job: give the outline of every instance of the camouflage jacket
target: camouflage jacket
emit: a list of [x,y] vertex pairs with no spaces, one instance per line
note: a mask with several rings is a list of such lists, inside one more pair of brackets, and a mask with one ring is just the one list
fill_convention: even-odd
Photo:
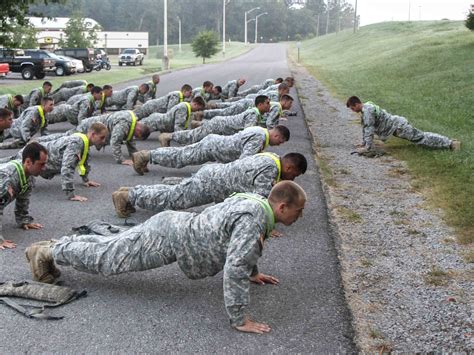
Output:
[[283,112],[282,111],[282,107],[280,103],[278,102],[271,102],[271,104],[269,112],[265,113],[265,114],[262,121],[261,120],[261,125],[262,127],[266,127],[270,129],[275,127],[279,122],[279,120]]
[[226,99],[236,97],[239,87],[237,80],[232,80],[228,82],[227,82],[225,86],[222,88],[222,92],[221,94],[222,98]]
[[19,118],[15,119],[9,131],[10,135],[16,139],[20,139],[25,143],[29,142],[32,137],[38,132],[41,132],[41,135],[48,135],[48,131],[47,128],[48,124],[45,113],[44,124],[40,114],[38,106],[32,106],[23,111]]
[[138,99],[139,94],[139,90],[138,86],[131,86],[122,90],[114,91],[111,97],[106,99],[106,106],[115,106],[120,109],[134,110],[133,109]]
[[12,101],[13,99],[13,95],[8,94],[6,95],[1,95],[0,98],[0,108],[4,108],[8,109],[13,112],[14,116],[14,118],[18,118],[20,115],[20,110],[14,106],[13,105]]

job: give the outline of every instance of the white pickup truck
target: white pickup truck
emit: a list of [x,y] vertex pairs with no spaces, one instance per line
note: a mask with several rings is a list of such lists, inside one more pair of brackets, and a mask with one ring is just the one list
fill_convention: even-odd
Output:
[[118,62],[119,66],[122,66],[123,64],[130,65],[142,65],[143,63],[144,58],[144,54],[142,53],[137,49],[126,49],[119,55]]

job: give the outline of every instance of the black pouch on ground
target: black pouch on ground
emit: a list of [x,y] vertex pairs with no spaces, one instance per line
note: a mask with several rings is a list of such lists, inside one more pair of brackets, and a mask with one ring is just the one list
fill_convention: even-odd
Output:
[[124,226],[114,225],[104,221],[100,220],[93,220],[88,223],[84,225],[72,228],[72,232],[75,234],[92,234],[106,236],[112,236],[119,233],[129,229],[129,226]]
[[[55,308],[71,302],[88,294],[85,290],[77,291],[68,287],[42,283],[31,281],[7,281],[5,282],[0,282],[0,304],[4,304],[12,308],[18,312],[29,318],[52,320],[62,319],[62,316],[50,316],[44,313],[45,309],[50,308]],[[40,305],[24,304],[19,304],[17,298],[21,298],[45,303]]]

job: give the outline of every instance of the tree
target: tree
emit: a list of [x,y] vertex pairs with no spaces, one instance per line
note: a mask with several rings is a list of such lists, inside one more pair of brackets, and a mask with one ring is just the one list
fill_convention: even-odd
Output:
[[[36,1],[34,0],[2,0],[0,10],[0,45],[7,47],[18,47],[20,43],[16,42],[12,35],[16,27],[21,27],[27,25],[27,19],[24,17],[27,15],[30,5]],[[64,3],[66,0],[42,0],[43,4],[54,3]]]
[[91,24],[86,22],[79,12],[75,12],[72,16],[68,22],[64,31],[66,38],[65,40],[62,39],[59,43],[60,47],[80,48],[89,47],[93,47],[97,41],[97,33],[100,29],[100,27],[96,25],[92,26]]
[[203,57],[203,64],[205,63],[205,59],[209,58],[215,54],[219,51],[218,44],[219,46],[219,40],[216,32],[211,31],[200,31],[194,39],[192,43],[192,49],[196,57]]
[[33,25],[32,25],[26,20],[25,25],[21,26],[17,24],[11,28],[11,40],[13,44],[14,42],[14,47],[23,48],[37,48],[38,42],[36,36],[37,32]]
[[468,15],[467,19],[465,21],[465,26],[472,31],[474,31],[474,12],[471,11]]

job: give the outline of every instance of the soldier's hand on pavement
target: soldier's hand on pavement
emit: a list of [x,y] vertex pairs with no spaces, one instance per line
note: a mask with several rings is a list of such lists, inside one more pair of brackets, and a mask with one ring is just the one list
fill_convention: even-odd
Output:
[[82,196],[76,195],[75,195],[69,199],[72,201],[84,202],[87,201],[87,198]]
[[16,247],[16,244],[14,243],[10,240],[5,240],[2,242],[0,242],[0,250],[8,249],[12,249]]
[[268,275],[261,273],[259,273],[254,276],[250,276],[249,280],[254,283],[261,285],[270,284],[276,285],[279,284],[279,280],[276,278],[270,275]]
[[26,230],[33,229],[42,229],[43,227],[44,226],[38,223],[27,223],[22,225],[22,228]]
[[93,181],[89,181],[85,183],[84,182],[84,186],[89,187],[97,187],[101,186],[101,184],[97,182]]
[[127,160],[125,160],[120,164],[124,165],[133,166],[133,161],[129,159]]
[[275,237],[275,238],[279,237],[283,237],[283,234],[280,232],[276,230],[273,230],[271,233],[271,237]]
[[271,331],[271,329],[267,324],[263,323],[258,323],[251,320],[247,318],[245,321],[244,325],[235,327],[238,330],[242,332],[256,333],[259,334],[267,333]]

